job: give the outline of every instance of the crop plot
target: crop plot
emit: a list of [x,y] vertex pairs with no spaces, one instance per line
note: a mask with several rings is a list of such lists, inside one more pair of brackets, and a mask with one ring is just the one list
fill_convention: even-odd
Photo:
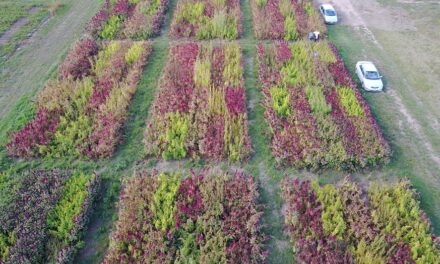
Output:
[[33,171],[20,175],[0,174],[0,263],[68,263],[72,262],[80,244],[81,238],[87,224],[94,200],[99,189],[99,178],[95,175],[88,175],[77,172],[70,173],[58,170],[50,171]]
[[101,10],[93,17],[88,26],[88,29],[95,38],[106,40],[125,39],[144,40],[150,37],[156,36],[160,32],[160,28],[164,18],[168,3],[168,0],[106,0]]
[[49,157],[53,158],[66,157],[81,157],[100,158],[109,157],[120,140],[121,129],[127,116],[127,111],[132,97],[136,90],[138,81],[151,50],[151,43],[147,42],[115,41],[98,44],[93,40],[86,38],[76,43],[61,66],[59,72],[59,80],[49,82],[43,90],[39,93],[36,104],[36,113],[34,119],[19,131],[12,134],[7,149],[11,156],[22,157]]
[[152,115],[148,123],[145,139],[147,154],[156,156],[160,156],[164,159],[181,159],[187,157],[200,157],[217,160],[224,158],[234,161],[246,158],[251,151],[250,140],[248,133],[245,95],[241,51],[237,43],[231,43],[218,46],[207,44],[186,43],[172,46],[170,51],[169,60],[159,85],[159,90],[153,106]]
[[231,175],[206,171],[198,173],[192,172],[190,176],[184,177],[179,173],[162,173],[142,171],[130,178],[121,194],[119,205],[119,211],[116,229],[111,236],[110,245],[104,263],[232,263],[263,263],[266,255],[263,249],[264,236],[262,235],[260,223],[261,213],[256,202],[258,195],[256,184],[252,178],[240,172]]
[[386,161],[390,154],[389,147],[382,134],[367,104],[357,88],[335,48],[324,42],[317,43],[299,42],[290,45],[284,42],[271,46],[258,45],[259,77],[264,96],[265,118],[271,129],[271,148],[278,162],[285,165],[291,165],[298,168],[321,168],[328,167],[342,169],[353,169]]
[[414,191],[406,179],[394,185],[385,185],[373,184],[369,187],[367,198],[364,200],[364,191],[357,185],[349,180],[345,180],[337,186],[331,185],[319,186],[317,182],[301,181],[297,179],[287,179],[282,183],[283,195],[286,206],[285,224],[296,249],[296,256],[301,263],[440,263],[440,252],[436,246],[435,237],[430,233],[431,227],[428,219],[420,208]]
[[317,31],[324,33],[327,31],[322,18],[318,12],[314,8],[312,1],[308,0],[301,1],[293,0],[250,0],[251,4],[253,17],[255,34],[258,39],[270,39],[285,40],[289,41],[298,39],[306,36],[310,32]]
[[240,19],[240,2],[237,0],[179,0],[176,9],[171,27],[170,35],[177,38],[183,38],[181,37],[200,39],[228,39],[230,40],[237,39],[241,32]]

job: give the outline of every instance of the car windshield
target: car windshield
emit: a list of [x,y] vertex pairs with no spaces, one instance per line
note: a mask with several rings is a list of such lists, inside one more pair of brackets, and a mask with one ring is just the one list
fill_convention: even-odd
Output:
[[325,10],[325,14],[328,16],[336,16],[336,12],[333,10]]
[[378,72],[372,71],[367,71],[365,75],[366,79],[373,80],[379,80],[380,78],[380,74],[379,76]]

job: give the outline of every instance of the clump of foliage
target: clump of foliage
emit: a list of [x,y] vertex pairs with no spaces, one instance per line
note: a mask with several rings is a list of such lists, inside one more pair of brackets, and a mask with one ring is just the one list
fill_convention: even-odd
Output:
[[91,66],[91,61],[90,59],[98,53],[98,45],[94,39],[88,38],[84,38],[77,42],[74,46],[70,51],[63,63],[60,67],[59,72],[59,77],[62,79],[69,78],[78,79],[90,74]]

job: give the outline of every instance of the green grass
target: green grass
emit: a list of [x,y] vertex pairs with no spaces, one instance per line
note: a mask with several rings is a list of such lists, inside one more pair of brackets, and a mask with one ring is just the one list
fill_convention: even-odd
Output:
[[[18,1],[2,0],[0,3],[0,10],[5,10],[6,12],[2,13],[0,17],[0,36],[6,31],[20,18],[26,18],[28,19],[27,23],[16,31],[5,45],[0,46],[0,57],[7,57],[13,54],[22,41],[29,37],[29,36],[49,15],[46,5],[50,2],[47,0],[24,0]],[[31,15],[28,11],[34,7],[38,8],[36,12]]]

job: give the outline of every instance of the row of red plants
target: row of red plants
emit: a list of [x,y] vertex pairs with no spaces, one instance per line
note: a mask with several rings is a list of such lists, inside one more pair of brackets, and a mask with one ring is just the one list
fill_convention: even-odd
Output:
[[97,39],[111,40],[120,39],[125,39],[144,40],[159,34],[161,25],[163,23],[164,17],[168,4],[168,0],[138,0],[134,1],[130,0],[105,0],[104,4],[100,11],[92,18],[87,27],[90,34]]
[[420,208],[416,199],[417,195],[406,180],[400,182],[394,185],[383,185],[376,184],[370,187],[368,193],[350,180],[346,179],[336,186],[329,184],[321,186],[316,182],[287,178],[282,183],[283,197],[285,204],[285,227],[291,239],[298,263],[385,263],[389,264],[406,263],[436,263],[440,261],[439,239],[430,233],[431,229],[429,220]]
[[263,248],[264,237],[261,231],[261,211],[256,201],[258,196],[257,186],[252,177],[238,171],[232,175],[206,170],[198,172],[192,171],[189,176],[182,177],[182,173],[159,173],[155,171],[142,171],[138,172],[126,182],[120,197],[118,219],[115,229],[111,236],[110,245],[103,263],[264,263],[267,253]]
[[78,249],[92,210],[93,204],[99,190],[100,182],[96,175],[85,175],[74,171],[56,170],[35,170],[22,173],[0,173],[0,189],[1,193],[0,212],[0,263],[71,263]]
[[152,116],[148,122],[145,138],[147,154],[161,157],[165,159],[179,159],[187,157],[200,157],[217,160],[226,158],[232,161],[244,159],[249,155],[251,150],[248,130],[242,60],[240,47],[235,43],[224,44],[215,46],[208,44],[191,43],[178,44],[171,47],[169,60],[159,84],[159,90],[153,106]]
[[283,41],[272,45],[258,44],[259,78],[264,96],[265,118],[271,129],[271,148],[279,164],[294,166],[300,168],[312,168],[317,169],[326,167],[351,170],[356,168],[379,164],[387,161],[390,154],[390,150],[370,109],[347,70],[342,60],[334,46],[323,42],[318,43],[298,42],[291,45]]
[[36,113],[35,118],[19,131],[12,133],[10,143],[6,146],[10,156],[23,157],[63,157],[67,156],[76,157],[102,158],[110,156],[121,138],[121,130],[127,115],[128,106],[135,91],[144,66],[151,51],[151,43],[146,42],[117,41],[98,44],[93,39],[85,38],[75,44],[60,67],[58,80],[49,82],[43,90],[39,93],[36,104]]
[[311,0],[305,0],[301,1],[293,0],[251,0],[251,5],[253,17],[255,33],[258,39],[286,40],[291,41],[305,37],[310,32],[318,31],[322,34],[326,33],[326,28],[320,14],[315,8]]

